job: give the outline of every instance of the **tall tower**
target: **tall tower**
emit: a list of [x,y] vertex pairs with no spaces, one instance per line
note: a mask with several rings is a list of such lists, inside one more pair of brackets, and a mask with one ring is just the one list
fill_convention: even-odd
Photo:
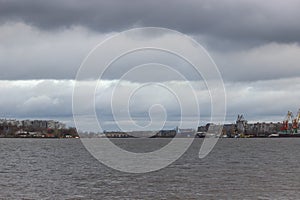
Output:
[[240,134],[244,134],[246,133],[247,123],[247,119],[246,121],[243,115],[238,115],[236,122],[237,130],[238,133]]

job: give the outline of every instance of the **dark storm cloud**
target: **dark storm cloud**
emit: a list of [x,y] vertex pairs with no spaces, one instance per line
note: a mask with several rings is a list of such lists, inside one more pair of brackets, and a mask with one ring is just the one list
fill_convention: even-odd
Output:
[[298,21],[300,17],[300,1],[260,1],[256,0],[252,1],[242,1],[226,0],[222,1],[212,0],[194,0],[184,1],[180,0],[164,1],[132,0],[122,1],[121,0],[83,1],[76,0],[72,1],[68,0],[62,1],[55,0],[51,1],[40,1],[26,0],[22,1],[12,0],[8,1],[0,0],[0,17],[2,22],[13,21],[24,21],[24,22],[46,30],[58,29],[75,25],[85,26],[93,30],[104,32],[120,31],[129,28],[141,26],[159,26],[173,29],[190,34],[199,34],[213,36],[242,42],[249,41],[266,41],[289,42],[299,41],[300,29]]

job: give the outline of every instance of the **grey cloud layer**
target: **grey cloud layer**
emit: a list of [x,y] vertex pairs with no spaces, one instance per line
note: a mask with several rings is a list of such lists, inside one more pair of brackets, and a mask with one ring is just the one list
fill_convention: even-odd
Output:
[[[1,117],[20,118],[41,118],[58,119],[63,118],[72,126],[72,92],[74,81],[60,80],[62,81],[50,80],[43,81],[39,80],[33,81],[0,81],[0,93],[5,95],[1,97],[0,102]],[[249,121],[282,121],[288,109],[295,112],[298,110],[298,101],[300,94],[293,91],[300,91],[300,78],[295,78],[291,79],[286,79],[267,81],[262,81],[254,83],[242,83],[232,82],[226,84],[228,104],[227,121],[231,123],[236,119],[237,114],[243,113]],[[142,91],[138,94],[137,99],[133,96],[127,107],[124,104],[124,99],[118,98],[114,99],[115,108],[120,107],[124,110],[129,106],[130,115],[137,123],[142,125],[149,121],[149,117],[148,113],[150,105],[157,103],[162,104],[165,108],[167,116],[167,124],[171,129],[178,123],[181,117],[189,120],[182,122],[189,128],[189,121],[198,120],[199,116],[195,116],[195,108],[191,106],[186,107],[187,111],[184,115],[180,115],[180,107],[173,97],[168,91],[161,90],[158,95],[157,89],[153,88]],[[112,116],[110,100],[112,93],[112,89],[116,85],[117,81],[107,81],[102,87],[98,88],[96,95],[96,110],[99,116],[99,119],[104,128],[114,130],[117,128]],[[195,92],[199,100],[200,113],[200,118],[201,124],[209,122],[210,112],[210,97],[202,82],[193,82],[192,85],[195,86]],[[188,105],[191,105],[192,98],[189,94],[187,85],[179,82],[166,82],[165,84],[171,86],[176,87],[180,93],[185,94],[186,98],[180,100]],[[143,86],[140,84],[126,82],[116,92],[121,94],[130,88]],[[119,118],[119,122],[128,125],[128,118],[120,112]],[[81,107],[83,114],[85,109],[89,109],[86,104],[85,98],[83,93]],[[84,84],[96,84],[93,82],[87,82]],[[87,121],[87,130],[91,130]],[[89,119],[89,116],[84,116],[85,120]],[[157,110],[159,115],[161,115],[161,110]],[[154,99],[149,99],[149,96],[154,97]],[[155,109],[153,115],[155,118]],[[128,126],[129,129],[133,127]]]
[[[187,1],[176,0],[170,1],[153,1],[139,0],[119,1],[115,0],[107,1],[93,1],[85,2],[77,0],[73,1],[68,0],[62,1],[39,1],[27,0],[23,1],[9,0],[0,0],[0,79],[4,80],[35,79],[74,79],[81,62],[93,47],[115,32],[138,26],[160,26],[177,30],[190,35],[202,44],[209,52],[219,67],[225,81],[251,81],[300,76],[299,64],[300,60],[300,48],[299,43],[300,27],[298,21],[300,17],[300,1],[295,0],[281,1],[247,1],[227,0],[221,1],[211,0],[195,1],[191,0]],[[130,66],[132,62],[128,59],[122,64]],[[111,73],[117,75],[118,70]]]
[[214,0],[190,0],[186,1],[178,0],[166,1],[130,0],[126,1],[112,0],[91,1],[69,0],[61,1],[57,0],[49,1],[42,1],[26,0],[22,1],[14,0],[0,0],[0,18],[2,22],[21,20],[31,25],[48,30],[57,29],[79,25],[84,26],[96,31],[103,32],[110,32],[119,31],[138,26],[159,26],[173,29],[190,34],[199,34],[213,36],[220,38],[244,42],[251,40],[257,41],[299,42],[300,28],[298,20],[300,17],[300,2],[296,0],[280,1],[277,0],[271,1],[247,0],[249,1],[229,0],[220,1]]
[[[237,0],[159,0],[106,0],[96,1],[64,0],[42,1],[26,0],[22,1],[14,0],[0,0],[0,93],[5,94],[0,97],[0,117],[34,118],[45,117],[58,119],[65,117],[72,121],[71,97],[73,82],[65,79],[74,79],[81,63],[93,47],[113,34],[133,27],[156,26],[174,29],[191,36],[207,49],[219,68],[226,85],[228,101],[228,119],[231,123],[239,113],[244,113],[247,119],[255,121],[259,120],[280,121],[288,110],[296,111],[299,107],[300,73],[300,28],[299,24],[300,14],[300,0],[281,1],[277,0],[268,1],[252,0],[241,1]],[[185,63],[166,55],[145,52],[126,57],[108,71],[106,78],[111,80],[120,78],[126,69],[150,60],[149,57],[156,61],[160,60],[174,68],[181,68],[187,75],[189,80],[195,81],[200,79],[193,77],[193,73]],[[106,98],[111,92],[113,83],[102,91],[103,96],[96,98],[100,106],[98,111],[108,127],[113,127],[111,114],[107,109],[111,102]],[[134,107],[133,116],[144,123],[149,117],[145,114],[147,99],[140,98],[139,104]],[[139,84],[147,79],[149,73],[155,73],[155,66],[150,70],[138,71],[132,74],[131,80],[136,81],[128,84]],[[177,105],[170,102],[164,102],[168,104],[169,122],[176,121],[181,116],[177,111]],[[201,88],[197,91],[202,102],[201,106],[203,114],[209,116],[209,102],[201,92]],[[156,77],[158,81],[169,81],[174,79],[167,70],[160,70]],[[88,129],[90,124],[87,116],[86,123]],[[149,90],[153,96],[158,94]],[[125,46],[126,42],[119,45]]]
[[43,31],[22,23],[13,23],[0,26],[0,67],[1,71],[0,75],[0,79],[9,80],[45,79],[74,79],[77,71],[81,63],[90,50],[97,44],[107,37],[106,35],[94,34],[81,27],[75,27],[54,33]]
[[[83,27],[73,27],[69,29],[53,32],[43,31],[22,23],[13,23],[0,26],[0,79],[5,80],[50,79],[74,79],[81,63],[91,49],[112,34],[102,34],[91,32]],[[262,44],[249,48],[230,51],[225,51],[213,50],[209,51],[219,68],[225,81],[252,81],[292,77],[300,76],[299,64],[300,62],[300,47],[298,43],[287,44],[271,42],[273,43]],[[159,52],[155,52],[145,51],[126,56],[116,66],[111,68],[110,72],[106,78],[113,79],[119,78],[122,72],[118,67],[127,68],[131,68],[138,64],[144,64],[150,62],[164,63],[172,67],[185,71],[188,79],[195,80],[194,72],[187,69],[192,69],[186,63],[169,55]],[[162,72],[157,74],[159,80],[164,80],[172,78]],[[147,76],[146,72],[136,76],[137,81],[143,81]]]

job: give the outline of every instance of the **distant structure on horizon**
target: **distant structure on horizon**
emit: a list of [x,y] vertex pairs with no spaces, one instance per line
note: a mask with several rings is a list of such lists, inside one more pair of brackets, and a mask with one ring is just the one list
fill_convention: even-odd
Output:
[[68,138],[79,137],[75,128],[67,128],[65,124],[61,122],[53,120],[26,120],[6,119],[0,119],[0,137],[8,137],[37,138]]
[[42,128],[58,129],[62,129],[66,128],[66,125],[63,123],[58,121],[50,120],[25,120],[7,119],[0,119],[0,125],[7,125],[21,127],[29,128],[27,127]]
[[[222,133],[221,137],[300,137],[299,123],[300,117],[300,108],[296,116],[294,116],[292,112],[288,111],[288,112],[282,123],[280,122],[268,122],[270,123],[264,122],[250,123],[245,119],[243,115],[238,115],[235,125],[234,123],[230,124],[224,124],[223,126]],[[208,131],[210,126],[215,124],[209,123],[204,126],[199,126],[198,129],[197,136],[201,136],[204,137],[206,132]]]

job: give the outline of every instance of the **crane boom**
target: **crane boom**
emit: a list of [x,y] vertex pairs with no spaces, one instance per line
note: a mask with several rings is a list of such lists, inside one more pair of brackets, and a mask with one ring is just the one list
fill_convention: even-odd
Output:
[[297,133],[298,131],[300,116],[300,109],[299,109],[297,114],[295,118],[293,119],[292,124],[293,133]]
[[293,113],[290,111],[288,111],[287,116],[286,114],[284,121],[283,119],[283,123],[282,130],[286,132],[289,130],[289,121],[293,119]]
[[299,108],[296,118],[298,123],[299,123],[300,117],[300,110]]

